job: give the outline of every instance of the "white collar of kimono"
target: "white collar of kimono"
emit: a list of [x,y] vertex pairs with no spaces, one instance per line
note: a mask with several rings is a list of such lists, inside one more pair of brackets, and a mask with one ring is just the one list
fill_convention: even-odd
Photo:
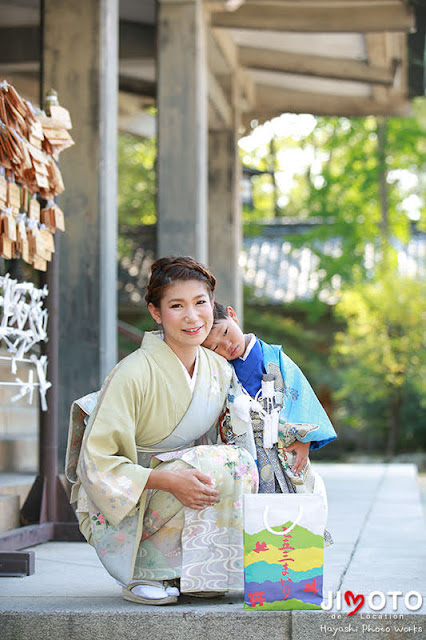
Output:
[[[198,348],[197,350],[195,362],[194,369],[192,377],[189,375],[188,371],[184,365],[179,358],[177,358],[182,369],[184,373],[185,378],[190,388],[192,394],[193,394],[197,378],[199,357],[198,356]],[[162,332],[154,333],[164,341],[164,333]]]
[[179,359],[179,363],[180,363],[184,373],[186,379],[189,385],[192,394],[194,390],[197,378],[198,370],[198,363],[199,359],[198,354],[198,349],[197,351],[193,373],[192,378],[189,374],[188,371],[181,361]]
[[240,358],[241,360],[245,361],[249,355],[252,349],[256,342],[256,336],[253,334],[249,334],[251,337],[249,342],[244,353]]

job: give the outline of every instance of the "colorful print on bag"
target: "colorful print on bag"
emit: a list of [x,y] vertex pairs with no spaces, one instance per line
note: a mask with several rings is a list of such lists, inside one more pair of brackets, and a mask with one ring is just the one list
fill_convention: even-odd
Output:
[[326,510],[323,496],[315,494],[258,494],[244,496],[244,578],[245,588],[244,609],[252,610],[320,609],[323,598],[323,551]]

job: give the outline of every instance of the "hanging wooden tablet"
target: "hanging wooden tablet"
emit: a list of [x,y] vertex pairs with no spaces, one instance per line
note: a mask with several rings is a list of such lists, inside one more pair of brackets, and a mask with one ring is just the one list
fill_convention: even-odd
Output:
[[1,235],[0,238],[0,254],[3,258],[8,259],[12,259],[14,255],[14,252],[13,241],[7,238],[3,235]]
[[54,237],[51,231],[47,229],[40,229],[40,233],[42,236],[45,250],[50,253],[50,254],[55,252]]
[[19,250],[20,250],[20,246],[22,242],[28,242],[27,237],[27,233],[25,223],[23,219],[19,219],[20,217],[19,215],[17,218],[16,230],[17,238],[17,242]]
[[28,217],[33,220],[40,221],[40,204],[37,198],[33,197],[29,200],[28,211]]
[[56,106],[52,105],[50,108],[50,117],[55,120],[59,121],[65,129],[71,129],[72,125],[69,111],[65,108],[61,106]]
[[64,232],[65,230],[65,223],[63,211],[56,205],[55,205],[53,209],[53,223],[54,221],[53,227],[58,230]]
[[2,214],[3,230],[3,236],[15,243],[17,239],[16,226],[16,221],[11,212]]
[[20,247],[19,249],[21,254],[21,258],[28,264],[32,264],[32,260],[30,256],[29,248],[29,244],[27,239],[21,241]]
[[36,257],[35,256],[33,263],[32,263],[34,268],[37,270],[42,271],[47,271],[47,261],[43,259]]
[[42,252],[43,248],[43,241],[38,227],[34,227],[29,230],[28,239],[29,241],[30,253],[35,256],[39,256]]
[[10,207],[15,214],[19,213],[21,195],[19,186],[15,182],[7,181],[7,198],[6,202],[8,207]]
[[49,208],[45,208],[40,210],[40,222],[49,228],[54,228],[51,213],[51,209]]
[[56,195],[61,194],[64,190],[64,185],[61,173],[55,161],[51,159],[47,167],[48,171],[49,182],[52,193]]
[[[55,230],[65,231],[64,213],[53,201],[56,195],[62,193],[64,186],[62,176],[56,162],[60,152],[75,143],[67,130],[72,126],[69,111],[58,105],[51,105],[49,115],[37,110],[27,101],[22,99],[14,88],[5,81],[0,83],[0,212],[6,212],[0,218],[1,255],[9,259],[17,255],[36,268],[44,271],[55,250],[54,235]],[[40,199],[48,200],[50,204],[40,211]]]
[[5,177],[2,175],[0,175],[0,209],[4,209],[6,205],[7,195],[7,183]]

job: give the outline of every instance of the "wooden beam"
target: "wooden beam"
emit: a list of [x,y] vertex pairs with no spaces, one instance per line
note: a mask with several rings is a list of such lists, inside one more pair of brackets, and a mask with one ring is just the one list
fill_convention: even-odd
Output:
[[238,49],[231,36],[225,29],[211,29],[216,44],[228,66],[230,72],[235,71],[238,67],[239,63],[238,56]]
[[408,95],[407,60],[407,47],[405,34],[379,33],[365,35],[367,54],[370,62],[375,65],[379,65],[388,64],[390,60],[394,59],[397,57],[402,61],[396,72],[393,85],[387,89],[383,87],[377,86],[373,86],[373,99],[379,102],[387,102],[393,99],[393,95],[404,94]]
[[[389,58],[388,43],[388,34],[384,33],[377,33],[373,34],[366,34],[365,36],[366,46],[368,58],[371,63],[380,65],[385,64]],[[387,102],[389,99],[389,94],[387,89],[383,87],[377,86],[373,88],[372,96],[375,101],[379,102]]]
[[383,109],[383,104],[378,104],[370,101],[369,104],[362,105],[358,105],[358,113],[354,115],[350,112],[351,110],[340,109],[339,104],[335,103],[334,107],[329,110],[320,106],[315,110],[311,109],[308,111],[301,108],[289,109],[273,111],[253,112],[247,112],[242,115],[241,126],[238,132],[240,138],[248,135],[254,128],[282,115],[284,113],[308,113],[318,116],[364,117],[371,115],[381,116],[382,115],[398,117],[408,117],[412,116],[412,108],[409,102],[395,104],[391,104],[385,112]]
[[30,101],[35,106],[39,106],[40,96],[39,94],[40,90],[40,76],[39,65],[35,72],[27,73],[16,73],[8,71],[6,75],[0,68],[0,77],[6,79],[10,84],[14,86],[22,97]]
[[4,64],[0,60],[0,76],[7,78],[12,74],[39,74],[40,70],[40,63],[36,61],[25,62],[9,63]]
[[206,4],[206,8],[210,11],[235,11],[243,4],[245,0],[207,0],[205,4]]
[[232,108],[221,86],[213,74],[209,71],[208,82],[208,94],[209,100],[213,107],[220,117],[222,124],[225,128],[231,128],[232,124]]
[[237,48],[230,35],[226,30],[220,30],[230,42],[232,55],[229,54],[228,48],[225,49],[215,36],[215,31],[219,30],[208,29],[207,35],[208,45],[208,62],[210,70],[216,75],[222,75],[231,74],[238,63],[237,60]]
[[151,81],[135,78],[125,75],[119,74],[119,90],[128,93],[151,98],[154,103],[156,96],[156,83]]
[[250,111],[254,109],[256,101],[256,89],[255,84],[250,74],[241,66],[238,73],[238,81],[241,89],[240,94],[241,95],[243,104],[241,106],[241,111]]
[[[28,27],[5,27],[0,29],[0,63],[22,63],[40,61],[40,31],[39,27],[30,26]],[[141,24],[120,20],[119,25],[119,59],[156,58],[156,27],[152,25]]]
[[209,100],[208,107],[208,127],[209,131],[219,131],[223,130],[223,122],[220,116],[210,101]]
[[415,28],[415,17],[413,8],[399,0],[384,0],[379,4],[368,0],[352,5],[344,3],[329,2],[318,6],[314,3],[294,2],[285,3],[261,2],[245,4],[235,12],[221,12],[212,14],[211,21],[213,27],[219,27],[239,29],[249,29],[279,31],[314,32],[367,32],[400,31],[413,32]]
[[2,64],[22,63],[35,62],[40,60],[40,29],[37,27],[6,27],[0,29],[0,60]]
[[342,58],[335,58],[323,56],[313,56],[305,54],[242,46],[240,50],[240,61],[243,66],[255,69],[271,70],[297,74],[353,81],[358,81],[388,86],[392,86],[394,77],[395,65],[390,66],[380,65],[370,65],[364,62]]
[[302,113],[311,113],[315,115],[339,115],[351,117],[359,117],[371,115],[392,115],[405,116],[410,114],[411,110],[410,103],[402,96],[393,96],[392,100],[387,102],[379,102],[368,98],[352,97],[297,91],[293,91],[275,86],[256,84],[257,93],[256,108],[252,113],[246,114],[244,120],[262,119],[269,119],[285,112]]

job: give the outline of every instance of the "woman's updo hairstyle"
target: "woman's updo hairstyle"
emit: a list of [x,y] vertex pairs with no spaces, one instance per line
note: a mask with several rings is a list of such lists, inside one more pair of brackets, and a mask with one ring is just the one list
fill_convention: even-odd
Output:
[[152,265],[151,270],[151,274],[146,293],[145,298],[147,304],[151,303],[158,309],[165,292],[166,288],[177,281],[198,280],[206,285],[211,299],[216,285],[216,280],[212,274],[201,264],[191,257],[177,256],[171,256],[157,259]]

